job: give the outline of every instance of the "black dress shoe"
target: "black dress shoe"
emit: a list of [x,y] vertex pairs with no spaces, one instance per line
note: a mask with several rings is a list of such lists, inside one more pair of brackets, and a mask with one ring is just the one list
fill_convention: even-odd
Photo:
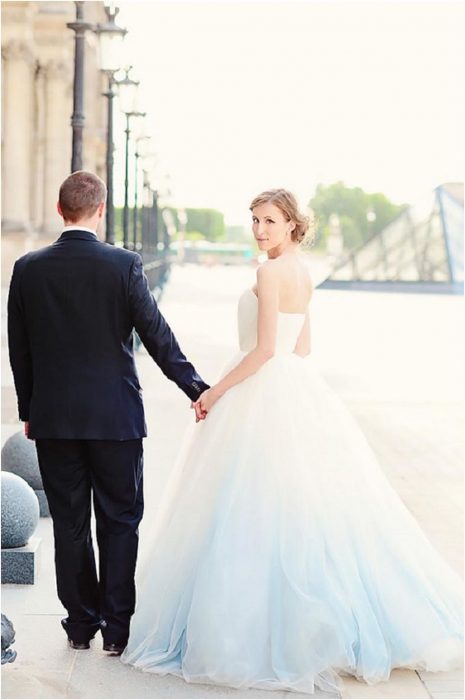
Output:
[[91,648],[89,642],[77,642],[69,638],[68,639],[69,646],[73,649],[78,650],[83,650]]
[[104,642],[103,646],[103,650],[111,653],[115,655],[121,655],[125,648],[127,644],[126,643],[122,644],[106,643]]
[[86,641],[80,641],[74,640],[69,636],[68,625],[68,620],[69,619],[65,618],[61,620],[61,624],[63,628],[66,632],[68,636],[68,641],[69,645],[72,649],[81,650],[89,649],[90,645],[89,643],[91,639],[95,636],[95,631]]

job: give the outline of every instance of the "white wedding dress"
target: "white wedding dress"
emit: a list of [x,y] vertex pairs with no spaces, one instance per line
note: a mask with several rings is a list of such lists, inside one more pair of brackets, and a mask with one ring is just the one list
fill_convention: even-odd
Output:
[[[148,672],[181,675],[186,681],[313,693],[315,686],[327,691],[339,691],[347,673],[371,684],[388,679],[393,667],[441,671],[461,667],[463,650],[462,581],[432,545],[388,481],[362,431],[346,407],[313,366],[311,355],[303,359],[292,352],[304,320],[304,314],[279,313],[275,356],[256,373],[231,389],[213,406],[206,420],[193,427],[182,447],[157,518],[147,556],[136,573],[137,607],[131,622],[129,643],[120,660]],[[225,373],[256,345],[258,300],[252,290],[243,292],[238,309],[240,353],[230,362]]]

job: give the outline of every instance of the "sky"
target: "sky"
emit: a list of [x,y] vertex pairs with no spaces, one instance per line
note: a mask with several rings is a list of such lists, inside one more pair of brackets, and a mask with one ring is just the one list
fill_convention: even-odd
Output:
[[[359,186],[368,192],[383,192],[396,203],[413,203],[443,181],[463,181],[464,70],[463,51],[463,3],[444,0],[437,2],[371,0],[367,2],[340,1],[196,1],[120,0],[118,22],[128,29],[122,61],[134,66],[134,76],[140,80],[140,109],[147,111],[146,128],[150,135],[151,165],[155,186],[162,192],[169,186],[172,204],[179,207],[214,207],[224,212],[227,224],[249,224],[249,205],[254,196],[267,188],[284,187],[293,191],[304,209],[319,183],[328,184],[341,180],[351,187]],[[117,181],[122,182],[123,126],[117,129]]]

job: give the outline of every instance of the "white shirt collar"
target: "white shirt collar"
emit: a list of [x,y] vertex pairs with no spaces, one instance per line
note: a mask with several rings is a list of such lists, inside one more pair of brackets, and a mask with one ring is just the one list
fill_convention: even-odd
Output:
[[95,231],[87,227],[70,225],[63,228],[62,233],[73,230],[77,230],[86,231],[92,233],[97,239],[97,235]]

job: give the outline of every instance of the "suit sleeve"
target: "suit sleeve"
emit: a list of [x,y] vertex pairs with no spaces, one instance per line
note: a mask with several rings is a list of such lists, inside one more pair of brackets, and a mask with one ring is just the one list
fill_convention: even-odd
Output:
[[20,275],[18,262],[16,262],[13,271],[8,298],[8,337],[9,357],[14,379],[18,402],[18,410],[20,421],[29,421],[29,408],[32,395],[33,381],[32,359],[20,292]]
[[197,373],[195,369],[182,352],[176,339],[168,324],[161,313],[151,292],[144,272],[141,258],[138,254],[130,269],[129,288],[129,301],[133,324],[144,345],[163,373],[179,387],[191,400],[196,401],[202,393],[209,387]]

